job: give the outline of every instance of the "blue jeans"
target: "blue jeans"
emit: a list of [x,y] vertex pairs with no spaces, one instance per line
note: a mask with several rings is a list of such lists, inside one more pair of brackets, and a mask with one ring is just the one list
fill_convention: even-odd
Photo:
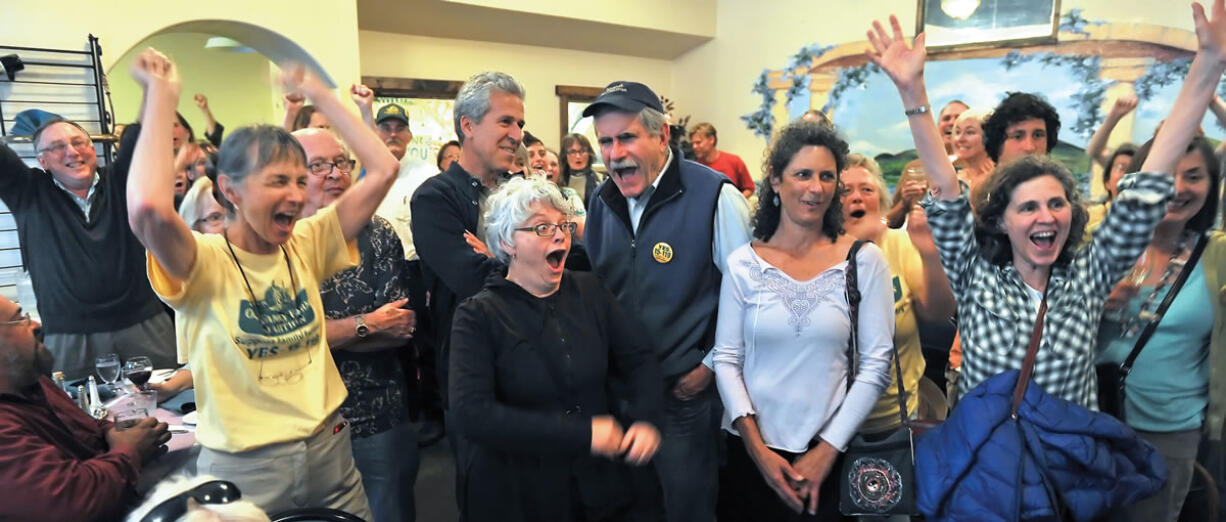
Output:
[[419,464],[416,430],[407,421],[394,428],[371,436],[352,438],[353,457],[369,501],[375,522],[415,521],[416,517],[414,494],[414,486]]
[[665,512],[668,522],[714,522],[718,484],[718,456],[717,447],[718,429],[714,417],[718,412],[715,385],[713,381],[708,388],[690,401],[682,401],[673,396],[671,383],[666,386],[661,427],[662,441],[653,462],[661,483],[664,495]]

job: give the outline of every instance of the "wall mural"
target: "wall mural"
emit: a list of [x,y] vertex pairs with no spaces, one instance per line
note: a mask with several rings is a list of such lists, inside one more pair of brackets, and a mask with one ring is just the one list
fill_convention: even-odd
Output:
[[[1195,37],[1190,31],[1154,30],[1154,26],[1115,25],[1085,19],[1077,8],[1062,15],[1058,43],[1017,48],[980,48],[930,55],[925,71],[933,113],[954,99],[961,99],[973,108],[990,109],[1009,91],[1040,92],[1057,110],[1061,118],[1060,143],[1052,154],[1088,184],[1091,167],[1084,148],[1116,96],[1134,91],[1140,101],[1130,120],[1130,141],[1139,144],[1149,139],[1172,105],[1195,49]],[[768,139],[776,129],[776,117],[797,118],[812,107],[827,113],[849,143],[851,150],[877,158],[889,183],[894,186],[903,165],[917,156],[897,92],[887,76],[863,57],[864,41],[836,46],[816,44],[803,47],[779,70],[764,70],[751,89],[762,101],[757,111],[742,116],[743,123],[758,136]],[[1216,142],[1226,137],[1226,129],[1209,113],[1203,125],[1207,137]],[[1218,93],[1226,97],[1226,82],[1222,82]],[[1129,131],[1122,123],[1116,131]]]

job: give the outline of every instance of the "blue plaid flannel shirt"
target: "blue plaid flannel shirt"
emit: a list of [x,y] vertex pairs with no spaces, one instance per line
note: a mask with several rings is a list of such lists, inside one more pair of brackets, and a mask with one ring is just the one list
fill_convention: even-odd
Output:
[[[1096,335],[1104,304],[1113,287],[1130,271],[1139,255],[1144,251],[1174,192],[1174,179],[1169,174],[1131,173],[1119,181],[1119,194],[1090,242],[1079,249],[1068,263],[1054,266],[1049,284],[1047,316],[1032,378],[1049,394],[1096,411],[1097,384],[1095,371]],[[969,191],[964,184],[960,197],[950,200],[925,199],[923,204],[941,260],[956,299],[963,353],[960,396],[996,374],[1022,366],[1038,310],[1014,266],[997,266],[982,257],[974,232],[974,219],[967,196]]]

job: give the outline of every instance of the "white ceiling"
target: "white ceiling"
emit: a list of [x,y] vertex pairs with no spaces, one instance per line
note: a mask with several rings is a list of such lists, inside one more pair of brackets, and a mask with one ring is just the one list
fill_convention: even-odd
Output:
[[[660,7],[659,0],[653,5],[645,0],[620,0],[616,3],[588,3],[591,15],[577,13],[575,0],[564,5],[569,9],[548,9],[551,3],[562,4],[554,0],[523,0],[519,2],[428,0],[357,0],[359,29],[414,35],[539,46],[671,60],[710,40],[715,32],[715,0],[683,0],[681,9]],[[607,21],[597,18],[606,9],[621,9]],[[662,29],[662,27],[682,27],[684,31]]]

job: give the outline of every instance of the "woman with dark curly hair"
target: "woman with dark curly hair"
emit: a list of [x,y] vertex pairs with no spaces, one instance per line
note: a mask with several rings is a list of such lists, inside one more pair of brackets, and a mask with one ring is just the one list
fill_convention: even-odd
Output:
[[[959,388],[961,395],[1001,372],[1021,368],[1041,300],[1050,301],[1032,379],[1050,395],[1096,410],[1097,387],[1094,364],[1097,328],[1107,296],[1144,250],[1174,194],[1172,172],[1205,111],[1226,58],[1226,18],[1214,21],[1212,31],[1203,31],[1198,21],[1201,49],[1167,121],[1141,171],[1125,176],[1104,221],[1082,247],[1087,214],[1070,172],[1062,165],[1041,155],[1026,155],[1024,148],[1046,153],[1054,146],[1056,126],[1050,118],[1033,115],[1046,104],[1033,95],[1011,94],[985,123],[988,153],[999,159],[997,171],[975,193],[976,203],[972,206],[943,150],[938,132],[928,112],[928,98],[923,78],[926,54],[921,34],[912,46],[904,39],[898,19],[890,16],[891,34],[877,21],[868,35],[874,49],[869,58],[886,72],[898,88],[918,151],[931,183],[932,199],[924,204],[930,227],[957,302],[963,351],[963,367]],[[1004,151],[1024,156],[1010,160]]]
[[595,153],[588,139],[582,134],[573,133],[567,135],[562,139],[561,146],[562,153],[565,157],[561,165],[561,177],[560,186],[572,188],[579,193],[586,206],[589,198],[601,181],[601,177],[592,168],[595,158]]
[[[727,486],[738,493],[729,502],[733,520],[826,520],[837,518],[838,479],[826,480],[838,458],[874,406],[889,378],[894,320],[892,288],[888,262],[878,247],[865,243],[850,262],[848,257],[855,239],[844,233],[839,174],[846,164],[847,145],[829,125],[800,120],[783,128],[772,144],[764,167],[767,175],[754,221],[754,241],[730,253],[721,286],[713,361],[719,391],[725,407],[722,425],[728,436]],[[851,322],[846,290],[846,270],[855,261],[860,302],[858,324]],[[846,358],[853,327],[858,340],[855,366]]]

